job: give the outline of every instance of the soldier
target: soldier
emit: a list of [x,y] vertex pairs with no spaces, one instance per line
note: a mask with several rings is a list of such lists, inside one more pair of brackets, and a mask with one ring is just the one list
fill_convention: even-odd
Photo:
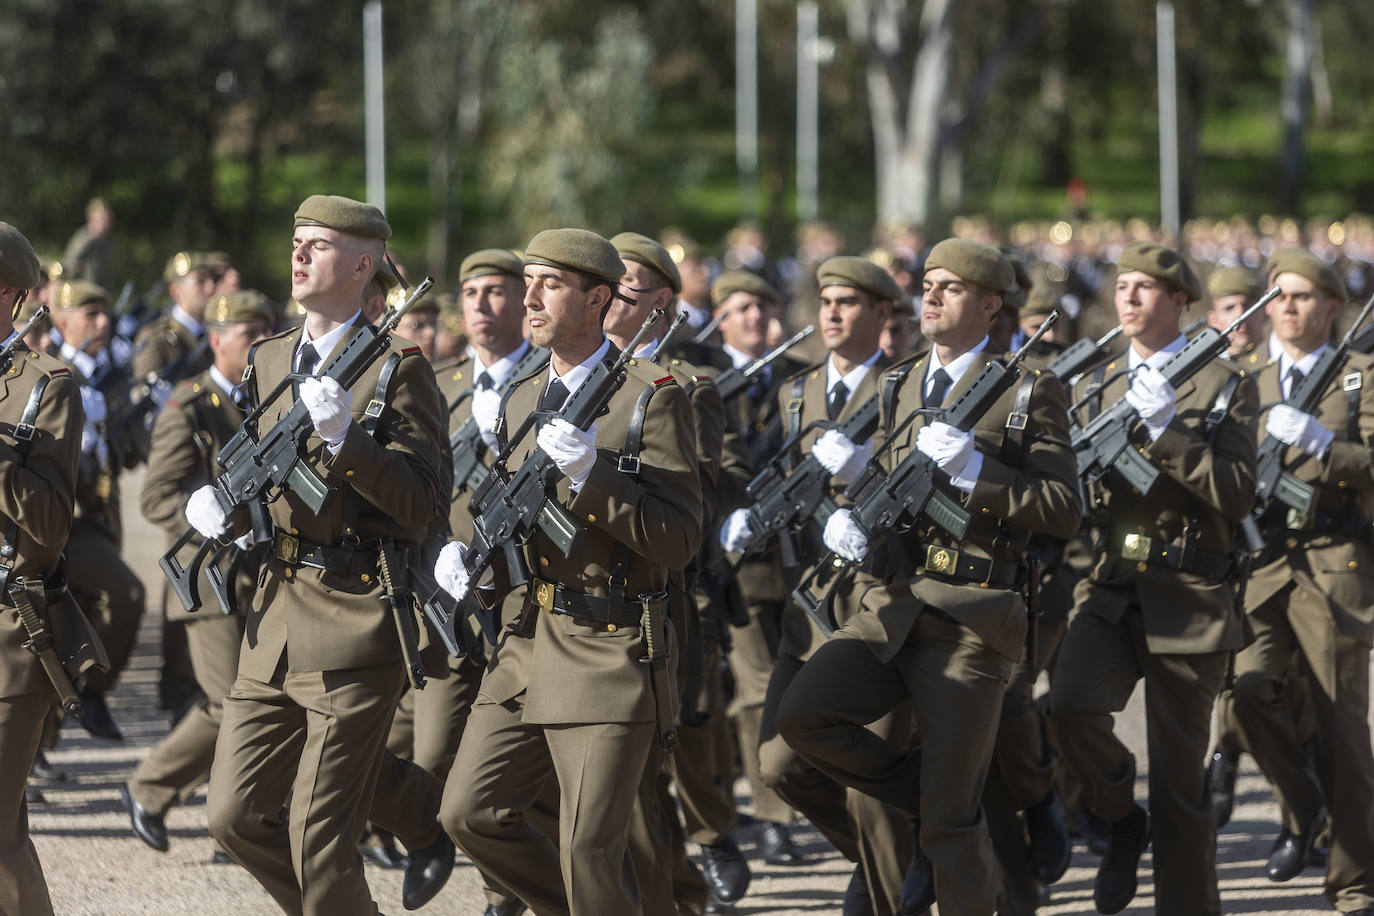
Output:
[[[1134,443],[1161,475],[1148,494],[1140,494],[1113,472],[1092,487],[1092,524],[1097,553],[1091,572],[1075,589],[1076,610],[1061,646],[1051,694],[1051,727],[1061,753],[1082,784],[1089,810],[1112,825],[1110,840],[1096,879],[1094,897],[1099,913],[1119,913],[1135,895],[1137,862],[1153,836],[1157,913],[1219,913],[1214,828],[1203,768],[1213,703],[1225,677],[1228,653],[1242,645],[1242,625],[1235,605],[1237,524],[1254,500],[1256,391],[1252,380],[1224,360],[1214,361],[1175,391],[1158,369],[1186,344],[1179,325],[1186,305],[1202,295],[1196,276],[1176,251],[1139,241],[1122,250],[1115,287],[1116,311],[1130,345],[1126,355],[1084,377],[1074,389],[1075,402],[1087,396],[1079,421],[1124,398],[1140,418]],[[1112,714],[1123,709],[1138,680],[1145,679],[1150,774],[1150,815],[1133,800],[1135,760],[1112,732]]]
[[[627,379],[588,431],[556,417],[514,445],[513,462],[528,460],[538,445],[561,473],[555,497],[585,529],[577,555],[567,557],[540,531],[524,548],[533,575],[520,617],[504,629],[488,666],[444,794],[442,822],[477,866],[539,913],[625,914],[638,910],[638,882],[628,856],[626,828],[653,742],[667,739],[675,709],[675,691],[661,652],[673,642],[665,625],[668,572],[686,565],[700,542],[702,516],[692,411],[679,385],[652,365],[630,360]],[[616,355],[600,324],[624,267],[610,242],[582,229],[556,229],[536,234],[525,251],[526,304],[533,343],[551,348],[550,368],[516,382],[501,407],[503,435],[537,408],[560,411],[599,363]],[[523,817],[552,777],[561,791],[557,841],[537,830]],[[457,598],[468,592],[464,545],[454,541],[441,552],[435,576]],[[638,447],[629,432],[643,425]]]
[[[169,544],[185,530],[182,510],[190,493],[213,481],[220,469],[215,458],[239,429],[246,413],[247,395],[238,387],[247,367],[250,349],[270,333],[276,312],[265,296],[255,291],[242,291],[219,297],[207,315],[207,333],[214,361],[205,372],[178,385],[154,426],[149,466],[141,497],[141,510],[146,518],[168,532]],[[164,818],[173,805],[185,800],[208,778],[222,718],[222,702],[234,682],[243,632],[243,615],[220,613],[212,607],[190,615],[174,597],[166,606],[168,620],[185,622],[191,665],[203,696],[142,762],[120,792],[135,834],[149,846],[164,853],[169,848]],[[256,562],[243,575],[231,580],[242,610],[250,603],[256,582]],[[185,547],[181,562],[187,562],[201,542],[195,541]],[[226,562],[231,570],[246,565]],[[202,594],[211,594],[204,584]]]
[[114,364],[108,346],[111,335],[108,293],[88,281],[63,282],[51,307],[54,324],[64,340],[56,354],[71,368],[80,385],[84,416],[74,518],[68,546],[71,555],[80,557],[81,573],[69,583],[78,604],[92,617],[92,623],[109,654],[110,670],[89,676],[81,690],[83,709],[80,722],[91,734],[109,741],[124,740],[104,699],[126,666],[135,644],[146,597],[145,586],[121,556],[122,533],[118,479],[121,470],[134,468],[146,455],[145,431],[120,421],[129,406],[130,381],[127,372]]
[[913,352],[919,338],[914,310],[910,300],[904,293],[894,306],[891,316],[885,324],[879,338],[879,346],[888,360],[893,363],[905,361]]
[[[1257,639],[1236,656],[1233,712],[1246,746],[1285,802],[1285,820],[1268,859],[1268,878],[1285,882],[1303,871],[1327,816],[1330,820],[1325,895],[1337,912],[1374,916],[1374,766],[1368,722],[1370,650],[1374,637],[1374,588],[1365,571],[1374,559],[1366,536],[1374,510],[1374,477],[1370,443],[1374,437],[1374,402],[1362,397],[1363,380],[1374,372],[1374,358],[1351,352],[1312,409],[1293,401],[1295,388],[1327,352],[1332,329],[1347,297],[1343,281],[1329,264],[1303,249],[1282,249],[1271,266],[1282,295],[1266,307],[1272,323],[1268,361],[1257,376],[1260,402],[1272,405],[1260,434],[1284,443],[1283,469],[1316,491],[1312,510],[1304,514],[1275,501],[1260,521],[1267,548],[1258,556],[1246,594],[1246,610]],[[1304,750],[1290,701],[1292,657],[1300,653],[1316,721],[1315,770]]]
[[200,252],[179,252],[168,261],[163,276],[172,305],[171,309],[142,330],[136,340],[132,368],[134,377],[141,380],[164,372],[175,364],[178,377],[184,378],[204,371],[212,360],[207,348],[202,345],[206,307],[215,294],[216,280],[210,262]]
[[[903,294],[886,271],[862,257],[840,256],[825,260],[817,271],[819,307],[818,325],[829,355],[822,363],[806,368],[780,386],[777,398],[786,441],[799,437],[786,458],[794,467],[809,454],[831,472],[830,490],[838,496],[871,455],[871,441],[853,442],[837,429],[822,431],[820,424],[843,424],[878,394],[881,378],[891,364],[878,345],[879,336]],[[911,832],[904,816],[874,798],[844,787],[801,759],[777,733],[777,708],[788,686],[827,637],[798,605],[790,602],[783,613],[781,638],[764,705],[758,752],[763,777],[770,788],[805,816],[856,866],[848,893],[869,899],[878,916],[888,916],[899,911],[904,874],[911,852]],[[883,717],[871,727],[886,740],[905,746],[911,737],[910,707],[904,703],[895,714]],[[825,552],[819,524],[809,523],[795,540],[801,566],[814,566]],[[746,509],[740,509],[724,523],[730,550],[748,549],[754,543]]]
[[[1211,302],[1207,315],[1207,321],[1210,326],[1219,330],[1227,327],[1258,299],[1263,291],[1259,277],[1252,271],[1242,266],[1217,267],[1208,278],[1207,289]],[[1264,313],[1256,313],[1237,329],[1231,339],[1225,358],[1237,361],[1253,352],[1263,340],[1263,331],[1266,318]]]
[[[30,350],[20,343],[15,348],[0,397],[0,512],[6,556],[3,578],[6,589],[0,614],[0,782],[0,913],[51,916],[53,911],[42,869],[29,835],[24,786],[36,754],[48,712],[59,694],[36,653],[27,649],[35,635],[20,613],[22,601],[39,612],[38,624],[53,627],[57,617],[43,606],[63,593],[62,553],[71,523],[82,425],[79,390],[68,369],[48,356]],[[38,282],[39,262],[28,240],[10,224],[0,222],[0,346],[9,346],[16,338],[12,320],[27,294]],[[32,428],[33,436],[15,435],[22,424]]]
[[[1026,301],[1019,314],[1020,340],[1029,339],[1038,331],[1048,316],[1061,307],[1061,296],[1048,284],[1036,284],[1026,295]],[[1066,341],[1072,342],[1072,333],[1057,323],[1046,331],[1031,351],[1031,355],[1047,361],[1066,348]]]
[[[1064,388],[1055,376],[1028,370],[967,433],[941,421],[915,421],[885,447],[881,441],[915,410],[953,404],[996,355],[989,341],[989,325],[1002,307],[1001,293],[1015,283],[1011,266],[995,248],[967,240],[949,238],[933,247],[925,263],[920,330],[932,346],[901,371],[892,370],[880,385],[882,425],[874,443],[889,470],[917,449],[949,476],[948,486],[972,517],[967,536],[957,543],[924,518],[898,538],[883,538],[856,525],[848,509],[838,510],[827,523],[823,540],[830,549],[856,564],[874,556],[864,570],[886,582],[854,591],[862,607],[801,669],[779,703],[778,732],[823,773],[905,812],[934,868],[934,888],[908,887],[902,906],[913,912],[937,898],[943,915],[992,913],[997,890],[996,868],[980,803],[1006,687],[1026,636],[1022,553],[1029,533],[1037,531],[1067,538],[1076,529],[1081,511],[1068,434]],[[865,728],[910,698],[921,743],[918,749]]]
[[[290,490],[269,505],[274,540],[247,621],[236,680],[226,700],[212,767],[207,811],[211,833],[287,912],[376,913],[355,849],[368,815],[389,724],[403,687],[402,652],[378,573],[379,541],[391,538],[406,557],[440,513],[446,495],[443,406],[430,369],[417,348],[393,339],[390,351],[346,390],[331,378],[306,378],[263,407],[261,429],[268,432],[300,398],[316,430],[302,447],[304,457],[330,489],[322,514],[315,516]],[[244,387],[254,405],[292,372],[314,377],[354,335],[372,333],[362,316],[364,290],[382,261],[390,228],[380,210],[346,198],[318,195],[307,198],[296,211],[292,261],[292,296],[306,309],[305,325],[261,342],[250,355]],[[208,486],[189,499],[186,518],[206,538],[241,534],[247,519],[228,519]],[[432,779],[427,808],[436,813],[440,786]],[[437,831],[433,844],[453,855],[447,839]],[[365,408],[375,399],[383,402],[381,413],[370,417]]]
[[215,281],[214,296],[217,298],[241,290],[241,276],[230,254],[224,251],[210,251],[203,254],[205,262],[210,269]]
[[64,278],[68,280],[79,279],[89,281],[101,286],[107,286],[113,278],[111,271],[111,232],[114,221],[113,211],[102,198],[96,197],[89,201],[86,208],[86,223],[73,233],[67,245],[61,261],[65,271]]

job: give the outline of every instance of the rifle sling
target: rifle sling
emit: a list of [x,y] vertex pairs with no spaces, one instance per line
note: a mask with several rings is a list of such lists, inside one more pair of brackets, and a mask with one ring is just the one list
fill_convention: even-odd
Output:
[[[36,430],[35,424],[43,396],[50,378],[46,373],[41,373],[31,390],[19,421],[14,427],[11,434],[14,440],[14,448],[18,455],[18,463],[21,467],[26,464]],[[8,590],[12,571],[17,559],[19,528],[16,520],[1,516],[4,523],[3,537],[5,542],[0,547],[0,592]]]

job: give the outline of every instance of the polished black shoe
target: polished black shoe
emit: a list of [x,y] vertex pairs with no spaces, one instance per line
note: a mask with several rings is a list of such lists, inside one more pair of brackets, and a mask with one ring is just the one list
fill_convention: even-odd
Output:
[[226,852],[220,849],[215,849],[212,853],[209,862],[213,865],[230,865],[235,864],[231,856]]
[[483,913],[483,916],[520,916],[527,911],[524,904],[519,902],[504,904],[489,903]]
[[1294,836],[1285,826],[1278,835],[1269,854],[1266,870],[1267,877],[1273,882],[1286,882],[1297,876],[1307,867],[1316,838],[1324,824],[1324,815],[1318,814],[1303,833]]
[[441,890],[451,875],[455,858],[455,847],[449,836],[441,830],[437,839],[427,847],[410,852],[402,884],[402,902],[405,909],[414,910],[424,906]]
[[1038,881],[1044,884],[1051,884],[1059,880],[1068,869],[1073,851],[1064,816],[1056,785],[1052,785],[1050,791],[1041,801],[1025,810],[1025,820],[1029,841],[1030,863],[1032,872]]
[[733,904],[743,896],[749,885],[751,877],[749,866],[734,839],[728,836],[717,844],[703,844],[701,848],[705,862],[702,871],[707,884],[710,898],[725,903]]
[[397,849],[393,836],[389,833],[375,828],[371,832],[371,837],[365,837],[363,843],[358,844],[357,851],[364,860],[385,869],[396,869],[405,868],[410,860]]
[[1235,786],[1239,762],[1239,752],[1219,750],[1213,754],[1208,773],[1208,783],[1210,788],[1211,802],[1216,818],[1216,824],[1218,831],[1229,822],[1233,812]]
[[914,916],[925,911],[936,902],[936,889],[932,863],[926,855],[921,845],[919,823],[913,823],[914,842],[912,856],[904,880],[899,905],[899,916]]
[[166,826],[163,818],[153,814],[146,809],[132,797],[127,784],[120,787],[121,802],[129,813],[131,828],[134,834],[152,849],[162,852],[167,852],[169,847]]
[[1137,805],[1128,816],[1111,824],[1110,842],[1098,870],[1094,890],[1094,902],[1098,913],[1115,914],[1124,909],[1135,896],[1137,888],[1137,870],[1139,859],[1150,843],[1150,830],[1148,813]]
[[855,867],[845,892],[842,908],[842,916],[875,916],[872,898],[861,865]]
[[792,866],[804,864],[805,858],[792,841],[786,826],[772,821],[760,821],[759,846],[762,857],[767,864],[777,866]]
[[80,697],[82,709],[79,721],[83,728],[94,737],[115,742],[123,742],[123,735],[112,718],[103,693],[85,692]]
[[1093,855],[1104,856],[1110,844],[1111,826],[1102,818],[1085,809],[1080,812],[1084,845]]
[[39,788],[30,784],[26,784],[25,789],[25,801],[27,805],[46,804],[46,799]]
[[62,783],[68,781],[67,773],[48,761],[43,751],[39,750],[31,767],[30,776],[48,783]]
[[703,910],[703,916],[735,916],[737,910],[734,904],[712,899],[708,899]]

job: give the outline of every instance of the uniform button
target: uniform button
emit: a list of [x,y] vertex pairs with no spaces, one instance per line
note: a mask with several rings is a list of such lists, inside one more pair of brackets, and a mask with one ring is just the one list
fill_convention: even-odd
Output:
[[618,627],[614,624],[607,624],[606,631],[613,633],[617,631]]
[[1342,480],[1337,483],[1338,488],[1344,488],[1348,485],[1347,484],[1346,482]]
[[1143,562],[1139,562],[1137,565],[1137,571],[1142,573],[1147,570],[1147,564]]
[[366,573],[362,573],[360,577],[362,582],[367,583],[371,581],[370,575]]
[[990,513],[990,509],[988,507],[984,507],[980,510],[982,514],[988,514]]
[[294,577],[294,571],[291,567],[287,567],[284,572],[285,578],[289,580]]
[[291,535],[298,535],[299,533],[298,528],[293,526],[290,530]]
[[595,523],[597,520],[596,514],[590,513],[587,516],[587,520],[592,523]]
[[1293,549],[1297,547],[1297,542],[1296,538],[1287,538],[1286,544],[1289,549]]
[[345,471],[345,477],[352,477],[355,475],[355,471],[353,469],[349,469]]
[[540,563],[542,567],[548,567],[550,562],[547,557],[540,557]]
[[1348,561],[1348,568],[1353,569],[1357,569],[1358,565],[1357,561]]

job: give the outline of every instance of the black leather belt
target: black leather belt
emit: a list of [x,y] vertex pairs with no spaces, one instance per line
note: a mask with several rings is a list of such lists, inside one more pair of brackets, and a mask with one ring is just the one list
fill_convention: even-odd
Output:
[[[550,613],[568,615],[606,625],[609,631],[614,632],[616,624],[610,623],[610,599],[580,593],[566,588],[562,585],[536,578],[530,582],[530,595],[538,606]],[[642,606],[651,602],[660,601],[664,603],[666,611],[667,591],[644,595],[626,602],[627,609],[631,606]],[[629,625],[639,625],[639,615],[631,613]]]
[[1226,578],[1233,570],[1234,560],[1231,555],[1215,553],[1196,548],[1187,551],[1183,546],[1160,542],[1156,539],[1140,534],[1127,534],[1122,538],[1120,551],[1115,554],[1124,560],[1136,562],[1140,566],[1158,566],[1198,575],[1215,580]]
[[975,556],[949,545],[917,543],[905,545],[920,574],[931,575],[938,579],[959,583],[999,588],[1015,588],[1020,580],[1020,564],[1005,560],[1001,561]]
[[336,547],[309,542],[279,529],[274,534],[272,553],[276,558],[293,567],[311,567],[341,575],[375,574],[377,569],[377,550],[373,548],[366,549],[359,547]]

